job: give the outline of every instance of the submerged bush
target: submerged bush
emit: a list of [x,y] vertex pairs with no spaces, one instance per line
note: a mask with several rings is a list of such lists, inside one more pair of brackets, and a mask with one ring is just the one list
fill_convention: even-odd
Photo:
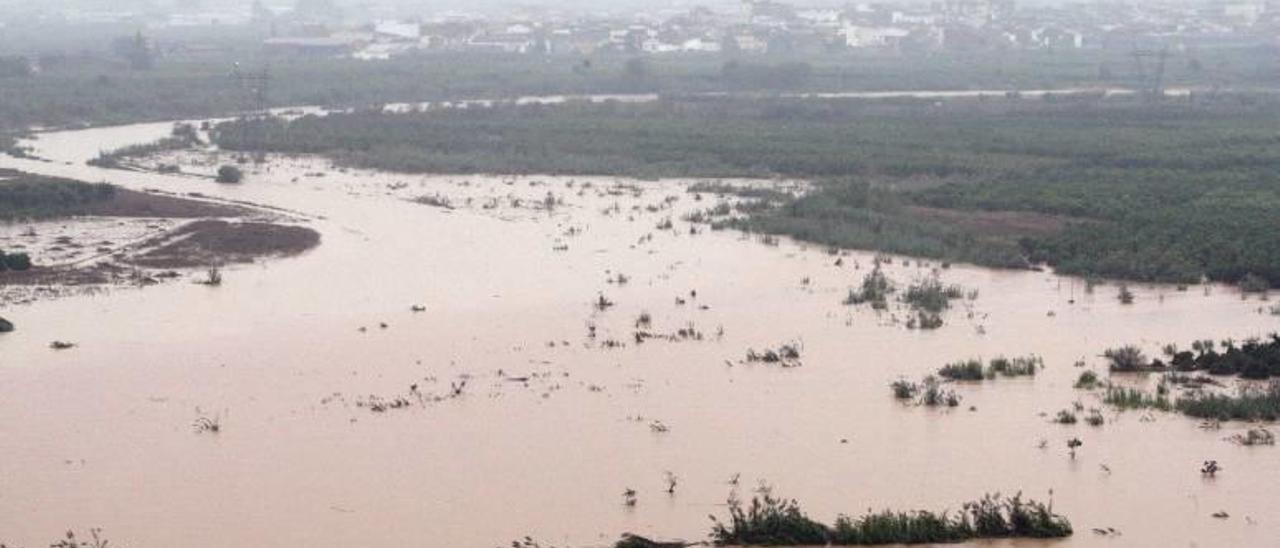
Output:
[[968,360],[968,361],[952,363],[943,367],[938,371],[938,375],[944,378],[955,380],[983,380],[986,376],[986,372],[982,363],[977,360]]
[[1038,370],[1044,367],[1042,358],[1032,355],[1012,358],[998,357],[990,360],[988,367],[988,374],[990,377],[1001,376],[1009,377],[1026,376],[1034,376]]
[[945,286],[936,278],[930,278],[922,282],[909,286],[902,299],[913,308],[927,312],[935,315],[949,308],[951,300],[961,298],[964,290],[958,285]]
[[1000,377],[1034,376],[1038,369],[1043,368],[1043,361],[1039,356],[1030,355],[1022,357],[1008,358],[1002,356],[991,359],[985,367],[981,361],[974,359],[962,362],[953,363],[945,366],[938,371],[938,375],[946,379],[975,381]]
[[1087,370],[1080,374],[1074,386],[1078,389],[1091,389],[1095,387],[1100,383],[1097,374],[1091,370]]
[[957,407],[960,403],[960,398],[954,391],[943,388],[941,383],[934,376],[928,376],[923,381],[920,399],[920,403],[926,406],[931,407],[945,406],[950,407]]
[[905,400],[909,400],[915,398],[921,387],[916,383],[911,382],[904,379],[901,379],[894,382],[890,385],[896,399]]
[[230,165],[222,165],[217,172],[216,181],[220,183],[226,183],[230,184],[239,183],[243,180],[243,171],[238,167]]
[[907,325],[908,329],[917,329],[930,330],[937,329],[943,326],[944,322],[940,314],[921,310],[917,314],[908,320]]
[[850,289],[849,293],[843,303],[847,305],[858,305],[866,303],[870,303],[875,310],[882,310],[888,307],[887,300],[889,294],[893,292],[893,285],[884,274],[878,265],[864,277],[860,289],[856,290]]
[[1110,370],[1118,372],[1135,372],[1147,369],[1150,363],[1140,349],[1132,345],[1127,345],[1119,348],[1109,349],[1104,352],[1104,357],[1108,359],[1110,363]]
[[769,489],[763,489],[746,510],[734,497],[729,500],[730,522],[722,523],[713,516],[712,542],[718,545],[864,545],[946,543],[988,538],[1062,538],[1074,534],[1068,519],[1053,512],[1050,506],[1035,501],[1023,500],[1020,493],[1010,498],[993,495],[965,504],[959,513],[920,511],[899,512],[891,511],[870,512],[860,517],[839,516],[832,527],[813,520],[803,513],[796,502],[775,497]]

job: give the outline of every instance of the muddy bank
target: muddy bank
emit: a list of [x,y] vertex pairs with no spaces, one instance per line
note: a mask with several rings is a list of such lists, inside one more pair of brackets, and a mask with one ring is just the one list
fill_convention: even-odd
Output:
[[[0,304],[27,304],[40,300],[80,294],[92,294],[113,287],[143,287],[181,278],[187,275],[174,270],[214,267],[233,264],[250,263],[263,258],[293,256],[313,248],[319,243],[319,234],[310,228],[262,221],[238,221],[207,219],[183,222],[147,217],[131,223],[103,219],[51,222],[26,228],[29,232],[0,239],[13,249],[29,250],[54,262],[35,265],[25,270],[0,271]],[[106,239],[91,241],[84,234],[96,232]]]
[[43,299],[96,292],[110,287],[145,286],[183,277],[177,272],[155,270],[204,267],[251,262],[259,258],[295,255],[316,246],[320,235],[309,228],[277,224],[286,216],[245,202],[232,203],[190,193],[185,196],[146,189],[138,190],[5,170],[8,179],[0,180],[0,213],[11,222],[0,225],[0,248],[31,258],[30,268],[0,270],[0,304],[26,304]]
[[144,244],[149,249],[125,260],[130,264],[154,268],[187,268],[251,262],[260,257],[297,255],[319,245],[320,234],[310,228],[258,222],[231,222],[220,220],[201,220],[193,222]]
[[181,219],[211,217],[242,217],[252,213],[249,208],[215,203],[155,193],[134,191],[122,188],[114,187],[113,196],[106,200],[85,206],[75,215],[111,217],[148,217]]

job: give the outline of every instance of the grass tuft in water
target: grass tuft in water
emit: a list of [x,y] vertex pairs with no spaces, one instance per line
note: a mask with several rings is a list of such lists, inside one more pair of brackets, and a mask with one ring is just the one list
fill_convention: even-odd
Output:
[[1163,411],[1169,411],[1174,407],[1166,392],[1153,395],[1135,388],[1107,385],[1103,398],[1104,403],[1111,405],[1121,410],[1152,409]]
[[1280,381],[1273,381],[1264,386],[1242,386],[1235,396],[1213,393],[1198,393],[1179,399],[1176,404],[1177,410],[1191,417],[1222,420],[1254,420],[1275,421],[1280,415]]

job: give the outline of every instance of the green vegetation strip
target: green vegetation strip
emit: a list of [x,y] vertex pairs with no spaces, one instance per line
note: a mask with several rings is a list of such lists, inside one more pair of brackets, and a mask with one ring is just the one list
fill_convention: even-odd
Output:
[[1157,103],[1093,96],[972,101],[706,98],[668,98],[649,104],[498,105],[494,107],[394,114],[365,111],[295,119],[253,119],[221,124],[216,131],[217,144],[230,150],[323,154],[347,165],[409,172],[599,174],[635,176],[794,176],[816,180],[816,189],[799,198],[785,198],[727,225],[849,248],[873,249],[1002,267],[1024,267],[1044,261],[1067,273],[1151,281],[1195,282],[1203,278],[1234,283],[1247,279],[1280,285],[1280,145],[1280,111],[1274,96],[1226,95],[1213,102],[1170,101]]

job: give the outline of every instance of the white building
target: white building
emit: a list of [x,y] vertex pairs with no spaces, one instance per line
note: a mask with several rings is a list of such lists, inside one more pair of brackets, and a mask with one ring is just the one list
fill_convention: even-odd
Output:
[[938,23],[940,19],[939,15],[931,12],[914,12],[894,11],[891,15],[891,20],[894,25],[911,25],[928,26]]
[[910,30],[896,27],[870,27],[851,24],[846,24],[841,31],[847,46],[851,48],[869,48],[894,46],[910,35]]
[[381,21],[374,24],[374,33],[376,37],[395,40],[418,41],[421,37],[421,26],[417,23],[411,22],[389,21]]
[[511,34],[476,35],[467,41],[467,50],[526,54],[538,50],[538,43],[531,35]]
[[1234,23],[1250,26],[1255,25],[1266,11],[1266,7],[1263,2],[1256,0],[1227,0],[1222,6],[1222,17]]
[[722,45],[718,42],[702,38],[694,38],[681,43],[681,50],[688,52],[697,52],[716,53],[722,51]]
[[352,58],[360,60],[370,61],[379,60],[388,60],[396,56],[409,53],[417,49],[417,44],[400,42],[402,43],[376,43],[370,44],[352,54]]
[[740,51],[751,53],[766,53],[768,49],[768,43],[764,40],[754,35],[748,34],[740,34],[733,37],[733,39]]
[[805,9],[797,12],[797,17],[801,20],[816,26],[834,27],[839,25],[841,17],[840,11],[835,9]]

